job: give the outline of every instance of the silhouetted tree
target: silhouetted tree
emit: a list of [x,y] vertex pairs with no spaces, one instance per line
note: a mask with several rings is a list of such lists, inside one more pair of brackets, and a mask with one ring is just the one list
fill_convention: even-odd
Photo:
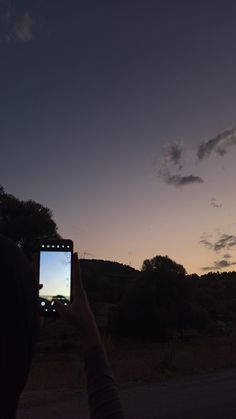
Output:
[[158,255],[153,258],[144,260],[142,268],[143,271],[148,272],[157,272],[161,274],[171,273],[181,275],[186,275],[186,272],[187,273],[185,269],[181,264],[177,264],[177,263],[167,256],[162,256]]
[[141,274],[133,285],[128,291],[118,306],[110,314],[108,326],[110,333],[118,337],[124,336],[141,340],[165,340],[172,336],[173,332],[177,331],[182,335],[186,328],[191,327],[192,315],[192,301],[191,284],[182,276],[178,274],[168,273],[167,276],[154,271],[148,272],[146,271]]
[[1,234],[13,240],[20,247],[21,247],[25,254],[30,258],[37,247],[37,244],[40,240],[45,239],[60,238],[60,237],[57,231],[57,226],[53,219],[51,210],[32,200],[28,200],[26,201],[20,200],[14,196],[5,192],[2,186],[0,188],[0,234]]

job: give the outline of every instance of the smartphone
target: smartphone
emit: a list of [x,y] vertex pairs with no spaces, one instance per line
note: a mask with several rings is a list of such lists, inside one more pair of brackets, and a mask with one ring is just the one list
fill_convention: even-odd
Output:
[[71,301],[71,289],[72,267],[73,244],[72,240],[45,240],[40,243],[39,254],[39,282],[42,286],[39,292],[40,315],[49,315],[56,314],[56,311],[54,307],[54,303],[55,299],[60,300],[64,305],[69,305]]

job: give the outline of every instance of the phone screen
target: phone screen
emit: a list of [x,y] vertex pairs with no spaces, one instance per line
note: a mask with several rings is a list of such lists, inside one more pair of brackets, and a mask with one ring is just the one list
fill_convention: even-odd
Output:
[[72,252],[71,244],[62,244],[62,241],[55,244],[42,244],[40,249],[39,270],[39,283],[43,285],[39,292],[40,302],[40,312],[54,312],[55,310],[53,307],[55,299],[58,299],[65,304],[69,304],[71,296],[71,274]]

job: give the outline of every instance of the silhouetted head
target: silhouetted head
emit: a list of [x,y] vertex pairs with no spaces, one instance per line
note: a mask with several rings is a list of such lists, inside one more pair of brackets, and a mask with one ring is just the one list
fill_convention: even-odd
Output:
[[16,409],[19,397],[23,389],[26,382],[30,366],[34,344],[37,333],[38,324],[37,307],[37,299],[38,295],[37,286],[31,267],[29,263],[19,248],[12,242],[4,237],[0,236],[0,417],[3,413],[3,419],[10,419],[15,418]]

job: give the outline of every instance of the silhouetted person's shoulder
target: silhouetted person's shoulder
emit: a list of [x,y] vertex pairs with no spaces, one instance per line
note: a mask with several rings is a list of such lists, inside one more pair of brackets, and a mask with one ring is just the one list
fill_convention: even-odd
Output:
[[14,418],[16,408],[20,394],[25,384],[30,366],[34,344],[37,333],[38,324],[37,311],[37,285],[30,264],[18,246],[10,240],[0,235],[0,288],[1,292],[0,301],[0,328],[1,332],[0,339],[0,408],[5,418]]

